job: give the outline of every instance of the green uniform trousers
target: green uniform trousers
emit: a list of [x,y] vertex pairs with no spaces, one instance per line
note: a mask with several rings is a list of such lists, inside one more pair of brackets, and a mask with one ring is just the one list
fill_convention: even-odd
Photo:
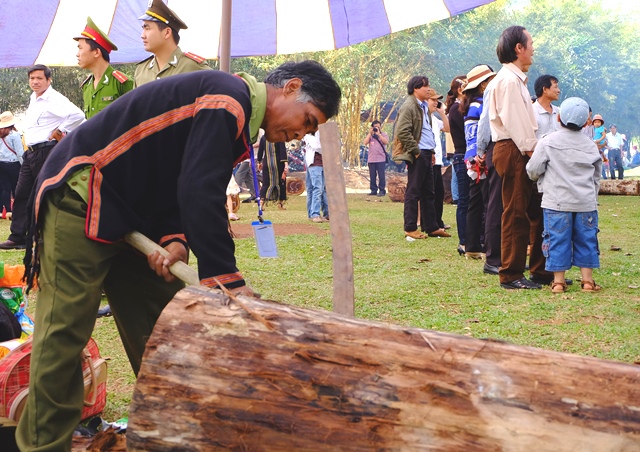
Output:
[[84,232],[87,203],[65,183],[46,195],[40,213],[41,233],[39,290],[37,298],[28,402],[16,432],[16,440],[21,451],[70,451],[72,432],[80,421],[84,398],[81,353],[91,336],[94,327],[103,289],[107,296],[119,332],[134,372],[138,373],[146,342],[159,315],[178,290],[185,286],[182,282],[167,283],[149,268],[146,257],[139,254],[125,243],[107,244],[88,239]]

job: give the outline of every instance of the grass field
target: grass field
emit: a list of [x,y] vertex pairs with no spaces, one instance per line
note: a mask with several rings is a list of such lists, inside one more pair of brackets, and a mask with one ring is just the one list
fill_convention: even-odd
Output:
[[[514,343],[632,363],[640,360],[640,288],[640,199],[636,197],[600,197],[600,231],[601,269],[594,272],[595,280],[604,287],[602,292],[595,294],[581,293],[578,281],[564,295],[552,295],[548,287],[538,291],[508,291],[500,288],[497,277],[483,274],[481,261],[465,260],[456,253],[457,238],[433,238],[411,242],[405,241],[402,229],[402,205],[385,199],[380,203],[364,195],[349,195],[349,201],[355,280],[356,316],[360,318],[442,331],[482,338],[502,339]],[[293,235],[278,237],[279,259],[259,259],[252,238],[236,240],[238,265],[253,288],[265,298],[309,308],[330,310],[332,305],[332,249],[328,223],[316,226],[327,233],[320,235]],[[97,319],[94,335],[104,356],[109,358],[108,402],[103,417],[110,422],[126,415],[135,381],[121,344],[112,318]],[[305,198],[295,197],[290,200],[286,211],[268,210],[265,216],[276,224],[307,224]],[[455,206],[445,206],[445,221],[455,236]],[[5,250],[2,254],[5,263],[20,263],[23,252]],[[249,223],[256,217],[249,204],[241,204],[241,223]],[[3,219],[0,223],[0,236],[7,237],[9,223]],[[578,269],[572,269],[566,276],[577,281],[580,275]],[[30,311],[37,305],[35,297],[30,298]],[[612,246],[620,247],[621,251],[611,251]]]

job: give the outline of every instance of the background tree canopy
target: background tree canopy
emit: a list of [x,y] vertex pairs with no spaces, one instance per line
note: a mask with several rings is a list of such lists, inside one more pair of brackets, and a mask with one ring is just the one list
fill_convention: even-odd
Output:
[[[337,120],[342,134],[344,159],[350,163],[358,163],[359,147],[370,121],[361,122],[361,111],[370,110],[370,117],[380,117],[380,103],[388,102],[400,104],[406,96],[406,83],[411,76],[420,74],[428,76],[433,87],[442,95],[448,91],[450,81],[457,75],[466,74],[475,64],[490,64],[496,71],[500,67],[495,51],[498,38],[503,29],[514,24],[524,25],[532,33],[535,48],[534,63],[529,72],[529,88],[532,94],[534,79],[543,74],[552,74],[560,80],[561,100],[573,96],[583,97],[596,113],[602,114],[607,125],[615,121],[620,132],[630,137],[640,137],[640,125],[634,112],[640,103],[640,94],[635,77],[640,67],[640,43],[636,38],[640,32],[640,22],[613,14],[598,3],[587,3],[581,0],[498,0],[493,3],[447,20],[412,29],[350,47],[328,52],[235,59],[232,63],[232,72],[245,71],[261,79],[272,69],[285,61],[311,58],[320,61],[333,73],[343,90],[343,103]],[[25,68],[0,70],[0,111],[9,110],[19,113],[26,109],[30,93]],[[79,84],[87,75],[86,71],[76,68],[52,68],[55,88],[81,107],[82,99]],[[124,65],[117,68],[128,74],[133,75],[133,65]],[[393,125],[387,123],[384,128],[391,134]],[[218,61],[211,61],[211,65],[216,69]],[[69,45],[76,46],[71,37]]]

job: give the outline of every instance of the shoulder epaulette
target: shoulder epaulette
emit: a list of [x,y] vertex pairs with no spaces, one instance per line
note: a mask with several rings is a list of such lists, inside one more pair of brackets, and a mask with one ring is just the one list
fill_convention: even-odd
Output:
[[136,63],[136,65],[140,65],[147,62],[153,58],[154,56],[155,55],[151,55],[145,59],[140,61],[141,62]]
[[92,75],[90,75],[81,83],[81,87],[85,85],[92,77]]
[[119,82],[124,83],[128,81],[129,79],[125,74],[117,70],[114,70],[112,73],[113,77],[119,81]]
[[185,51],[184,56],[200,64],[202,64],[205,60],[205,58],[190,52],[186,52]]

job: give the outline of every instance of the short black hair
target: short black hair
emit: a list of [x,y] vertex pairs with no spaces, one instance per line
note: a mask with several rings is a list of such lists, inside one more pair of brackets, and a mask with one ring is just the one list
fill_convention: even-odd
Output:
[[371,123],[371,127],[373,127],[377,124],[381,125],[381,122],[379,120],[375,120]]
[[46,66],[41,64],[37,64],[32,66],[28,69],[28,75],[29,77],[32,72],[39,71],[43,71],[46,78],[48,81],[51,77],[51,69]]
[[538,98],[542,96],[544,89],[545,88],[549,89],[552,85],[553,82],[558,83],[559,81],[555,76],[547,74],[538,77],[534,84],[534,89],[535,93]]
[[101,54],[103,58],[106,62],[110,62],[110,57],[109,52],[106,51],[106,49],[93,40],[89,39],[85,39],[89,46],[92,51],[98,49],[101,51]]
[[517,60],[517,55],[515,48],[518,43],[522,44],[526,49],[527,45],[527,37],[525,33],[526,28],[521,26],[514,25],[504,30],[500,36],[496,51],[500,63],[504,64],[513,62]]
[[178,30],[177,30],[162,22],[156,21],[152,21],[156,23],[160,31],[162,31],[166,28],[170,28],[172,31],[172,36],[174,41],[176,45],[179,45],[180,37]]
[[425,76],[413,76],[407,84],[407,94],[412,95],[416,89],[419,89],[425,86],[429,86],[429,79]]
[[570,130],[574,131],[578,131],[582,130],[583,126],[579,126],[573,123],[566,124],[561,120],[560,122],[561,126]]
[[303,96],[299,101],[304,102],[310,102],[318,108],[328,119],[338,114],[341,98],[341,89],[327,69],[317,62],[312,60],[306,60],[298,63],[294,62],[288,62],[281,65],[268,74],[264,80],[264,82],[275,87],[280,88],[284,87],[285,83],[291,79],[298,78],[302,81],[302,85],[300,89]]

